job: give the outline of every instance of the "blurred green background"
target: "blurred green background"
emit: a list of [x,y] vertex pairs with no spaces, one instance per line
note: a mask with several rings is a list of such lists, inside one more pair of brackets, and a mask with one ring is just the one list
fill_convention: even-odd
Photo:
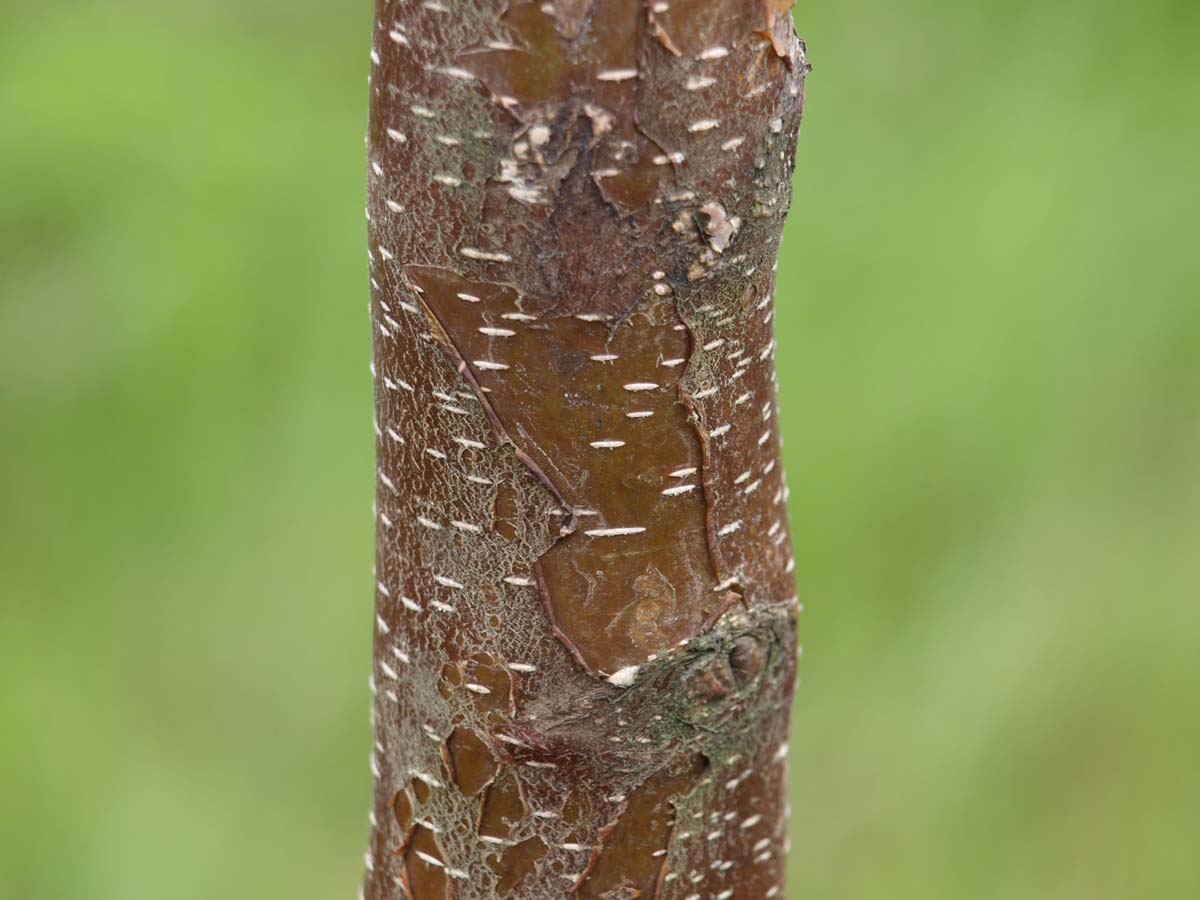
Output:
[[[1200,897],[1200,245],[1200,6],[1191,0],[1118,3],[1101,0],[867,0],[799,6],[796,17],[814,65],[779,294],[782,393],[806,650],[795,723],[790,897],[818,900]],[[186,900],[355,896],[367,828],[372,454],[363,192],[369,5],[298,0],[0,4],[0,893],[5,899]]]

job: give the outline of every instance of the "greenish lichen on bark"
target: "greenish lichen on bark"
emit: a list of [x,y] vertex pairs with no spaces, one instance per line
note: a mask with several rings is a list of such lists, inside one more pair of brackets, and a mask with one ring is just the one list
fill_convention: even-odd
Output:
[[784,220],[807,67],[785,0],[476,0],[379,0],[372,53],[369,206],[378,479],[372,831],[363,893],[369,900],[520,897],[685,900],[776,897],[782,894],[787,726],[794,672],[796,604],[779,451],[772,329],[774,270]]

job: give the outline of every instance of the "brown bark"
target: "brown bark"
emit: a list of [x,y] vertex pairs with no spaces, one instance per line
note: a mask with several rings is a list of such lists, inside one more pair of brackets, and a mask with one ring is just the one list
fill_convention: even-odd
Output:
[[795,596],[776,423],[772,294],[807,69],[785,0],[431,0],[379,0],[372,58],[369,220],[378,445],[374,801],[364,894],[369,900],[520,897],[596,900],[754,900],[782,896],[787,724],[794,674]]

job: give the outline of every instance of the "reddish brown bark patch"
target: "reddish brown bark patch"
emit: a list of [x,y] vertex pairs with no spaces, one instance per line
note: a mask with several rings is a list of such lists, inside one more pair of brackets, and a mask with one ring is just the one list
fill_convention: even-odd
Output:
[[[639,0],[571,0],[566,4],[549,5],[529,0],[515,0],[501,18],[511,37],[511,45],[461,55],[462,64],[479,77],[504,106],[534,107],[550,103],[560,104],[569,101],[573,95],[592,95],[619,108],[635,88],[623,79],[597,80],[598,74],[637,68]],[[561,40],[559,32],[571,38],[570,42]],[[586,15],[588,28],[582,29]]]
[[480,837],[501,840],[508,840],[512,831],[528,814],[528,809],[518,777],[513,769],[507,769],[498,776],[488,788],[481,803],[478,831]]
[[508,541],[516,540],[519,512],[516,493],[515,489],[508,483],[503,483],[497,487],[495,500],[493,506],[493,527],[496,533]]
[[502,432],[543,472],[569,506],[566,534],[538,560],[545,602],[560,636],[592,674],[608,675],[697,634],[720,606],[709,548],[704,493],[699,487],[701,455],[684,406],[678,401],[679,382],[690,350],[688,336],[670,298],[650,301],[624,322],[532,311],[538,304],[502,285],[471,281],[446,270],[409,266],[406,271],[478,385]]
[[762,25],[762,19],[750,2],[730,4],[713,3],[709,0],[672,0],[667,8],[654,11],[654,20],[670,37],[671,43],[683,56],[699,57],[706,52],[715,58],[724,58],[713,54],[714,48],[723,48],[727,51],[740,42]]
[[477,653],[466,659],[444,664],[440,672],[439,689],[443,697],[448,699],[459,693],[466,695],[479,712],[487,719],[512,716],[515,712],[516,692],[515,675],[497,658],[489,654]]
[[676,766],[662,770],[649,778],[629,796],[619,817],[600,831],[600,846],[596,849],[580,883],[574,889],[579,900],[613,900],[617,898],[652,898],[656,896],[666,869],[666,852],[675,823],[675,810],[672,801],[687,794],[696,785],[707,765],[703,756],[697,754]]
[[414,777],[410,782],[410,788],[419,806],[428,802],[431,794],[431,787],[424,780]]
[[538,863],[547,853],[547,845],[539,838],[535,836],[508,848],[502,853],[488,858],[488,865],[499,877],[497,892],[501,897],[507,897],[529,876],[537,871]]
[[404,862],[401,872],[401,880],[411,900],[435,900],[439,898],[451,900],[452,894],[449,880],[446,873],[443,856],[433,832],[423,826],[417,826],[403,850]]
[[487,743],[473,731],[464,727],[458,727],[452,732],[445,745],[445,756],[452,782],[467,796],[474,796],[481,792],[494,778],[498,768],[496,761]]
[[392,808],[395,819],[400,828],[402,833],[406,833],[412,821],[413,813],[412,802],[408,795],[407,791],[401,790],[394,795],[392,802]]

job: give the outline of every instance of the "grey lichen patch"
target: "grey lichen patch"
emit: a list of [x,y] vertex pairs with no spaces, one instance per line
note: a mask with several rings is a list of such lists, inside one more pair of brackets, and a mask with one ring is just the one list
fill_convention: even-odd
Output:
[[[620,890],[635,891],[628,896],[675,896],[671,885],[686,874],[694,887],[698,873],[714,885],[712,897],[743,876],[749,884],[758,884],[764,897],[780,873],[768,862],[779,859],[782,834],[754,799],[778,788],[783,776],[778,758],[781,712],[789,705],[794,671],[791,640],[795,611],[789,604],[730,611],[706,634],[644,666],[635,685],[613,699],[611,707],[596,714],[590,723],[597,735],[626,730],[632,722],[640,723],[635,735],[611,756],[611,765],[625,772],[637,786],[621,799],[613,819],[600,831],[599,842],[576,889],[579,897],[601,897]],[[752,837],[757,845],[769,831],[772,854],[760,860],[755,871],[734,877],[722,866],[729,861],[713,855],[715,837],[728,833],[735,841]],[[765,843],[752,857],[764,857]]]
[[786,791],[786,731],[773,724],[747,739],[723,757],[714,757],[712,767],[694,791],[677,801],[677,824],[666,859],[663,897],[685,897],[697,892],[703,897],[738,896],[772,898],[780,896],[786,845],[786,821],[778,815],[774,804],[763,800]]
[[782,603],[751,608],[735,607],[720,618],[712,628],[641,667],[636,686],[614,700],[610,717],[645,720],[644,733],[655,747],[677,745],[708,754],[715,751],[713,741],[718,738],[736,741],[756,719],[776,715],[779,704],[789,702],[794,661],[792,651],[796,612],[792,604]]
[[542,764],[555,759],[560,767],[599,776],[621,771],[636,783],[661,768],[664,759],[680,754],[719,756],[756,732],[759,722],[776,717],[789,704],[794,675],[793,634],[796,608],[786,603],[750,608],[735,607],[722,616],[708,631],[644,663],[630,685],[597,686],[591,694],[556,700],[548,698],[529,709],[529,717],[513,723],[518,744],[510,750],[516,762]]

